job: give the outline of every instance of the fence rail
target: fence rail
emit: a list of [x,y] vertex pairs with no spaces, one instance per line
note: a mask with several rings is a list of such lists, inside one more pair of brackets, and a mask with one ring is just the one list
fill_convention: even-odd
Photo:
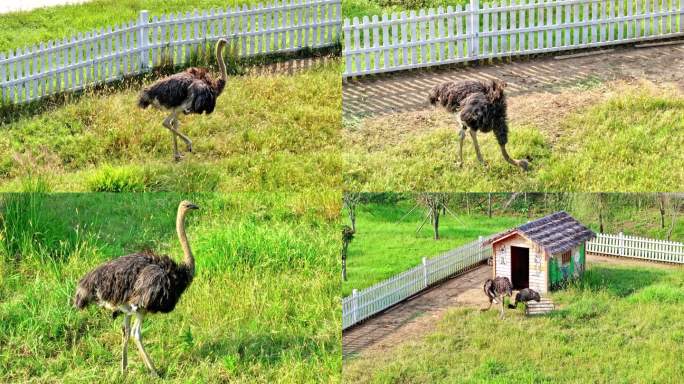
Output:
[[594,240],[587,242],[586,247],[587,252],[592,253],[624,257],[664,262],[684,264],[684,243],[659,240],[633,236],[628,236],[620,233],[616,235],[602,234],[598,234]]
[[318,48],[334,45],[341,33],[341,0],[277,0],[271,4],[230,8],[217,10],[188,12],[150,17],[147,11],[141,11],[138,20],[104,28],[78,35],[0,54],[0,104],[19,103],[35,100],[51,94],[82,89],[90,85],[117,80],[125,76],[144,72],[161,63],[187,64],[198,50],[203,53],[207,43],[213,42],[224,36],[236,41],[235,53],[241,57],[273,53],[285,53],[307,48]]
[[353,290],[353,294],[342,299],[342,316],[343,330],[425,289],[431,285],[452,275],[463,272],[473,267],[492,256],[491,247],[482,247],[482,243],[485,239],[481,237],[479,240],[460,247],[433,258],[423,258],[422,264],[360,291]]
[[348,19],[343,23],[345,68],[343,76],[348,77],[470,61],[603,46],[674,37],[684,35],[684,0],[515,0],[493,1],[481,5],[479,0],[470,0],[469,5],[407,12],[397,14]]

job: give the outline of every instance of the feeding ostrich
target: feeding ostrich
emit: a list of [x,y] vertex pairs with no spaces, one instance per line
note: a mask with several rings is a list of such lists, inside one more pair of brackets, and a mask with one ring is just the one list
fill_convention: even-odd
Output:
[[484,284],[483,289],[489,300],[489,305],[486,309],[482,309],[482,311],[489,310],[494,302],[500,303],[501,307],[500,317],[504,319],[504,297],[506,296],[510,297],[512,294],[512,285],[510,281],[507,277],[497,277],[494,279],[487,279]]
[[[189,201],[182,201],[178,207],[176,223],[177,234],[184,253],[183,261],[179,264],[166,255],[160,256],[149,253],[139,253],[123,256],[103,264],[89,272],[79,281],[74,298],[74,306],[81,310],[93,302],[113,312],[113,318],[122,313],[124,317],[122,330],[123,334],[123,344],[121,370],[125,375],[127,368],[127,351],[128,341],[132,335],[137,348],[145,364],[152,375],[158,376],[153,364],[142,343],[142,327],[144,316],[148,313],[167,313],[173,310],[182,294],[192,281],[195,270],[195,261],[185,231],[185,218],[187,211],[200,208]],[[131,328],[130,319],[135,315],[135,322]]]
[[151,105],[158,109],[169,111],[170,113],[163,121],[163,126],[170,130],[173,139],[174,151],[174,159],[178,162],[182,157],[178,150],[177,137],[184,141],[188,151],[192,153],[192,141],[184,134],[179,131],[178,113],[189,114],[193,113],[200,114],[204,112],[208,114],[212,113],[215,107],[217,98],[222,92],[227,81],[227,73],[223,55],[223,49],[228,42],[224,39],[219,39],[216,45],[216,55],[221,77],[215,80],[208,74],[208,69],[196,67],[189,68],[182,72],[158,80],[143,90],[139,98],[138,106],[144,109]]
[[477,140],[477,131],[486,132],[493,131],[501,150],[503,156],[506,161],[527,171],[529,165],[526,159],[517,160],[510,157],[505,147],[508,140],[508,129],[506,113],[506,102],[504,91],[506,83],[500,79],[482,81],[474,80],[464,80],[456,82],[446,82],[435,86],[429,93],[429,100],[432,105],[439,103],[449,112],[454,113],[460,126],[459,139],[459,156],[461,164],[463,163],[463,144],[467,128],[473,141],[477,157],[480,163],[484,163]]
[[538,292],[528,288],[524,288],[517,293],[513,304],[509,304],[509,308],[516,308],[518,303],[523,302],[526,306],[528,301],[533,301],[540,302],[541,298]]

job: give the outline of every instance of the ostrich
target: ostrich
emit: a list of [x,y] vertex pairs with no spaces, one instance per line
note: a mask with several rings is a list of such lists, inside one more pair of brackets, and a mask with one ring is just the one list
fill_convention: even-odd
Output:
[[204,112],[208,114],[212,113],[215,107],[217,98],[222,92],[227,81],[227,75],[225,63],[223,57],[223,49],[228,41],[224,39],[219,39],[216,46],[216,55],[221,75],[220,79],[213,79],[208,73],[208,69],[195,67],[189,68],[182,72],[158,80],[143,90],[139,98],[138,106],[144,109],[151,105],[156,108],[170,112],[163,122],[163,126],[170,130],[173,139],[174,151],[174,159],[178,161],[183,157],[178,150],[177,137],[184,141],[188,151],[192,153],[192,141],[185,135],[179,131],[178,113],[188,114],[193,113],[200,114]]
[[539,293],[533,290],[528,288],[524,288],[517,293],[513,304],[509,304],[509,308],[516,308],[518,303],[522,302],[526,304],[528,302],[533,300],[540,303],[540,297]]
[[[127,255],[102,264],[88,273],[79,281],[74,298],[74,306],[78,309],[83,309],[91,303],[95,303],[113,312],[113,317],[123,313],[123,345],[121,367],[123,375],[127,370],[127,346],[131,335],[146,366],[152,375],[159,377],[150,358],[142,345],[142,327],[144,316],[148,313],[167,313],[172,311],[183,293],[192,281],[195,270],[195,263],[185,231],[185,216],[188,211],[198,209],[198,206],[188,201],[182,201],[178,208],[176,223],[177,234],[184,253],[184,260],[179,264],[167,256],[160,256],[149,253],[139,253]],[[130,322],[132,316],[136,316],[132,329]]]
[[504,92],[506,83],[500,79],[482,81],[474,80],[465,80],[457,82],[446,82],[435,86],[429,93],[429,102],[433,105],[439,103],[449,112],[456,114],[456,118],[460,127],[459,138],[459,153],[460,163],[463,164],[463,144],[467,128],[472,138],[478,160],[484,164],[477,140],[477,131],[486,132],[493,131],[505,160],[509,163],[527,170],[529,165],[526,159],[517,160],[510,157],[505,147],[508,139],[508,127],[506,117],[506,102]]
[[510,297],[512,293],[512,285],[510,281],[507,277],[497,277],[494,279],[487,279],[484,284],[483,289],[489,300],[489,305],[486,309],[482,309],[482,311],[486,311],[490,309],[494,301],[501,304],[501,308],[500,317],[504,319],[504,296]]

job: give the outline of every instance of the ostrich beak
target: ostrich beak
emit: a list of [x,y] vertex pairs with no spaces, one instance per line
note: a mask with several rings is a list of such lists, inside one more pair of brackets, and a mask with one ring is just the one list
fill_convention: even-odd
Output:
[[191,209],[196,210],[200,208],[198,205],[192,204],[190,204],[186,207],[189,209]]

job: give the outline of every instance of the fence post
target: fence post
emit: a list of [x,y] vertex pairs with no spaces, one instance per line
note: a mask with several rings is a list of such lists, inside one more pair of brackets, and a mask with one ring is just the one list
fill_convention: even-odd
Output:
[[147,48],[148,44],[148,28],[147,26],[149,19],[147,10],[141,10],[139,16],[138,27],[139,33],[138,44],[138,48],[140,52],[140,66],[143,71],[149,68],[149,53]]
[[680,0],[680,5],[679,22],[679,26],[680,32],[684,32],[684,0]]
[[619,241],[618,243],[619,247],[618,252],[620,256],[624,256],[625,255],[624,242],[624,236],[623,232],[619,232],[618,237],[619,235]]
[[476,59],[479,54],[479,33],[480,29],[479,16],[480,12],[479,5],[479,0],[470,0],[470,13],[468,17],[467,28],[466,32],[468,36],[469,56],[470,59]]
[[357,317],[358,319],[357,312],[358,304],[357,289],[353,289],[352,294],[352,323],[350,324],[356,324],[357,322]]
[[423,272],[424,280],[424,287],[427,287],[428,285],[428,276],[427,263],[427,259],[428,258],[424,257],[422,259]]

